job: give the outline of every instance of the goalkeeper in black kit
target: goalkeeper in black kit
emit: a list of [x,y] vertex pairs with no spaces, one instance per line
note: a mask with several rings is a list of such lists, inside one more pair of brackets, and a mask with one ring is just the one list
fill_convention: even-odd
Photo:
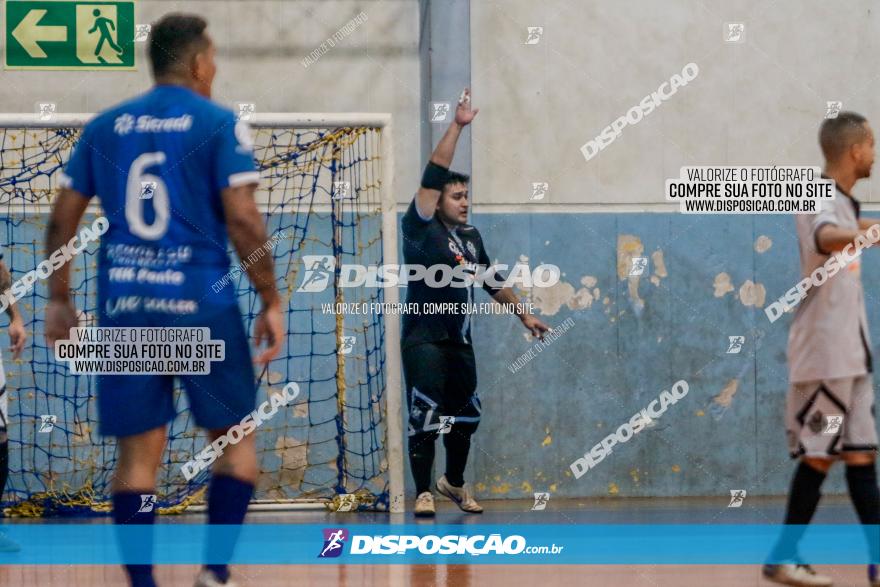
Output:
[[[423,279],[408,282],[406,303],[421,308],[439,307],[463,309],[429,316],[423,312],[403,314],[402,355],[409,411],[408,426],[410,463],[417,491],[416,516],[434,516],[435,510],[431,479],[437,436],[442,434],[446,451],[446,473],[436,482],[436,491],[454,501],[464,512],[479,513],[484,510],[475,500],[463,477],[470,446],[470,439],[480,423],[481,407],[476,391],[476,368],[470,330],[471,315],[467,308],[473,307],[473,286],[457,287]],[[449,171],[459,134],[476,116],[478,109],[471,110],[469,90],[465,89],[458,104],[453,121],[433,152],[424,172],[420,189],[402,219],[403,251],[405,265],[464,267],[473,275],[490,264],[479,230],[468,224],[468,176]],[[526,310],[510,288],[491,285],[505,280],[489,268],[482,286],[494,300],[511,308],[534,336],[541,338],[549,328]]]

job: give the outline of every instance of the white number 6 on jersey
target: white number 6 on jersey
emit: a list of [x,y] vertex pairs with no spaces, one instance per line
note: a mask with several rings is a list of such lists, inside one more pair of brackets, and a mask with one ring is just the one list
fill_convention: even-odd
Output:
[[[150,166],[162,164],[167,160],[164,152],[149,152],[141,155],[134,160],[129,171],[126,189],[125,216],[131,233],[145,240],[159,240],[167,231],[170,217],[169,210],[169,201],[167,187],[161,177],[143,172]],[[153,224],[147,224],[144,219],[143,212],[143,200],[144,182],[152,183],[152,200],[155,213]]]

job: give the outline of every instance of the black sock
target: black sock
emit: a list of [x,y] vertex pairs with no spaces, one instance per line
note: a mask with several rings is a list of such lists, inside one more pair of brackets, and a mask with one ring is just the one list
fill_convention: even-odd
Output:
[[821,486],[826,477],[826,473],[821,472],[804,462],[801,462],[796,472],[792,482],[785,521],[786,525],[804,525],[809,524],[816,510],[821,497]]
[[816,510],[821,497],[821,486],[824,481],[826,474],[801,461],[791,483],[785,520],[785,528],[771,555],[775,563],[783,560],[792,561],[797,559],[797,545],[811,520]]
[[[132,587],[156,587],[152,573],[152,564],[133,564],[129,562],[145,552],[152,554],[153,545],[151,529],[144,529],[143,533],[128,531],[123,535],[120,528],[119,544]],[[148,511],[139,511],[144,503],[142,496],[153,492],[149,491],[138,492],[125,491],[112,494],[114,523],[120,526],[125,525],[153,525],[155,516],[154,506]]]
[[865,531],[869,549],[869,553],[880,553],[880,489],[878,485],[876,466],[872,464],[855,466],[850,465],[846,467],[846,475],[850,496],[861,523],[866,526]]
[[216,561],[205,565],[221,583],[226,583],[229,577],[228,563],[232,556],[240,527],[244,520],[254,489],[253,484],[228,475],[212,475],[208,492],[208,524],[228,526],[221,531],[209,533],[207,550],[211,560]]
[[474,430],[472,425],[460,423],[456,423],[448,433],[444,435],[444,446],[446,450],[446,468],[445,475],[448,482],[455,487],[462,487],[464,484],[464,473],[470,449],[470,440]]
[[430,490],[433,464],[435,455],[435,444],[436,434],[432,433],[419,433],[409,437],[409,456],[411,469],[416,487],[416,495]]

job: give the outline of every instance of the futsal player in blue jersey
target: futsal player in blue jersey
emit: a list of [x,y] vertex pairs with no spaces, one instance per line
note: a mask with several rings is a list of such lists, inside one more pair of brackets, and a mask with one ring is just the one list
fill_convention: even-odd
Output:
[[[208,430],[211,442],[255,409],[257,384],[247,337],[233,288],[211,289],[230,267],[226,246],[229,239],[242,259],[267,242],[265,223],[256,206],[254,197],[259,175],[255,168],[249,128],[231,112],[209,100],[215,72],[214,47],[202,17],[169,13],[151,28],[149,54],[156,85],[144,94],[101,113],[86,125],[65,171],[47,230],[47,254],[58,249],[74,236],[91,197],[97,195],[110,225],[101,242],[98,279],[99,325],[106,327],[209,327],[211,338],[224,340],[226,361],[212,362],[210,375],[180,376],[196,424]],[[166,425],[174,418],[173,375],[98,375],[99,426],[102,434],[118,437],[118,461],[112,485],[114,519],[117,524],[152,524],[155,510],[141,507],[144,495],[155,494],[156,478],[167,436]],[[229,444],[214,465],[208,492],[209,524],[241,525],[258,475],[254,433],[235,444]],[[248,267],[248,274],[263,303],[254,330],[257,345],[267,344],[254,362],[266,366],[280,351],[282,320],[271,255],[264,255]],[[69,337],[69,329],[77,325],[76,311],[70,297],[68,264],[50,275],[50,300],[46,310],[46,337],[50,346]],[[226,564],[213,564],[202,569],[195,586],[232,585]],[[155,586],[151,565],[125,565],[133,587]]]

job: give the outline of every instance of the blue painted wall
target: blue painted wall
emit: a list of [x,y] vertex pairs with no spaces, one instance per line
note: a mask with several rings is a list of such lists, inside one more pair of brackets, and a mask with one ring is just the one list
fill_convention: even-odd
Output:
[[[548,489],[558,496],[621,496],[728,495],[731,489],[745,489],[751,494],[783,494],[793,468],[787,454],[782,418],[787,379],[785,351],[790,315],[770,324],[761,308],[745,305],[738,292],[747,280],[765,288],[764,306],[800,279],[793,218],[782,216],[693,216],[646,214],[477,214],[472,221],[483,233],[491,258],[511,265],[525,254],[531,265],[550,262],[562,268],[562,280],[581,290],[583,276],[593,276],[600,294],[589,308],[573,309],[565,305],[551,315],[538,315],[551,326],[571,318],[575,325],[514,374],[507,367],[531,347],[517,318],[505,316],[476,316],[474,334],[484,418],[476,437],[467,475],[483,498],[520,498]],[[333,319],[310,312],[296,299],[294,321],[307,316],[311,324],[293,324],[288,357],[309,357],[310,396],[333,407]],[[568,465],[681,378],[689,382],[691,392],[651,427],[633,437],[580,479],[573,478]],[[75,392],[94,420],[94,404],[88,405],[82,379],[65,378],[38,339],[36,364],[11,365],[7,356],[7,371],[30,389],[50,389],[53,397]],[[650,262],[636,290],[645,305],[639,314],[628,291],[629,280],[617,277],[621,234],[637,238]],[[880,304],[875,292],[880,284],[880,260],[869,250],[862,269],[874,341],[879,340]],[[17,242],[11,258],[17,269],[37,252],[40,236],[8,222],[6,242]],[[16,424],[12,434],[28,434],[27,461],[47,465],[52,458],[63,457],[64,446],[48,447],[50,441]],[[13,460],[12,487],[33,486],[33,477]],[[734,290],[716,298],[713,282],[722,271],[728,273]],[[53,408],[32,395],[27,401],[29,415],[53,412]],[[304,436],[307,425],[299,420],[279,424],[287,435]],[[726,354],[729,335],[747,336],[741,354]],[[298,368],[281,372],[282,379],[301,380],[309,375]],[[836,472],[825,492],[842,492],[841,471]],[[45,289],[41,284],[27,303],[44,304]],[[655,251],[661,251],[668,276],[659,277]],[[757,252],[755,244],[762,235],[773,244],[764,253]],[[722,390],[733,386],[737,388],[726,407]],[[273,217],[273,230],[286,225]],[[311,419],[329,420],[315,410]],[[310,332],[329,336],[319,341]],[[327,294],[312,301],[331,301]],[[366,445],[356,452],[371,454]],[[477,301],[490,301],[479,292]],[[318,463],[328,455],[314,455]],[[63,468],[76,467],[68,459]]]
[[[491,257],[509,265],[524,253],[532,263],[556,263],[576,290],[583,275],[595,276],[602,296],[611,298],[607,306],[596,300],[589,309],[572,310],[564,306],[554,315],[541,317],[552,326],[572,317],[576,325],[514,374],[507,367],[533,344],[525,340],[518,319],[485,315],[476,319],[474,336],[484,417],[466,475],[483,497],[531,497],[531,492],[551,489],[560,496],[620,496],[729,495],[730,489],[745,489],[751,494],[784,494],[793,470],[785,442],[783,407],[787,387],[786,344],[791,315],[770,324],[762,309],[744,305],[737,292],[747,279],[766,288],[765,305],[794,285],[800,277],[793,216],[692,216],[647,214],[477,214],[473,221],[484,236]],[[681,378],[689,382],[690,392],[651,427],[633,437],[578,480],[571,475],[568,465]],[[657,269],[651,261],[637,288],[645,308],[638,316],[628,293],[628,279],[618,279],[618,235],[636,235],[644,246],[644,257],[662,250],[668,275],[654,285],[648,277]],[[874,293],[880,283],[880,262],[870,250],[862,267],[873,340],[880,340],[880,300]],[[713,282],[718,273],[727,272],[735,290],[716,298]],[[741,354],[726,354],[730,334],[747,336]],[[734,379],[739,387],[726,408],[720,392]],[[826,492],[843,492],[842,469],[833,475]],[[769,238],[773,245],[761,254],[754,247],[760,235]]]

